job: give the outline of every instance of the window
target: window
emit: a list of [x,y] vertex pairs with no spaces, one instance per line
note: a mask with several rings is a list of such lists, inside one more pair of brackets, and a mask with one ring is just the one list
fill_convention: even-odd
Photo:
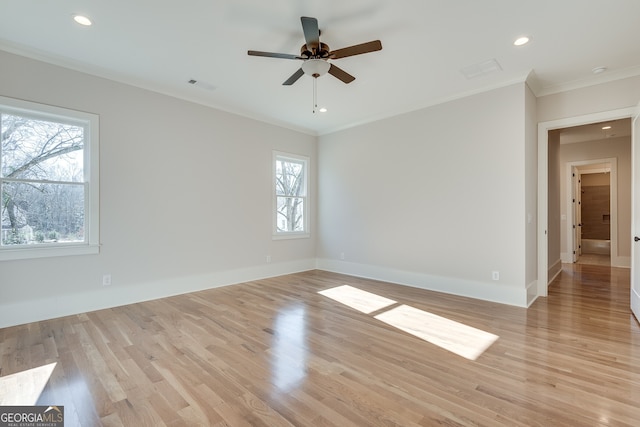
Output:
[[274,219],[274,238],[308,237],[308,178],[308,158],[284,153],[274,153],[274,204],[275,208]]
[[98,119],[96,115],[22,101],[9,98],[0,97],[0,189],[2,196],[1,213],[0,260],[4,260],[66,255],[75,255],[98,252],[99,209],[98,156]]

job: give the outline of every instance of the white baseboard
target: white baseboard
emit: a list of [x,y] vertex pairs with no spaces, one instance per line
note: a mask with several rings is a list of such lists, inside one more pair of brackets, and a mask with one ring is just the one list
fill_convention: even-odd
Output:
[[536,279],[529,283],[526,288],[526,306],[529,307],[534,303],[538,296],[538,280]]
[[612,257],[611,260],[611,266],[614,267],[626,268],[630,268],[631,264],[631,257],[623,257],[620,256],[616,257]]
[[547,286],[561,273],[562,269],[562,265],[563,261],[559,259],[548,268],[548,273],[547,275],[548,279]]
[[145,301],[251,281],[288,274],[315,269],[317,261],[313,258],[281,263],[274,263],[231,270],[221,271],[203,275],[174,278],[125,286],[111,285],[89,292],[4,304],[0,303],[0,328],[109,308]]
[[429,290],[468,297],[522,307],[527,307],[527,290],[523,287],[519,288],[515,286],[498,282],[481,282],[438,276],[415,272],[393,269],[385,267],[361,264],[329,259],[317,259],[317,269],[328,271],[404,285]]
[[[621,256],[615,257],[611,256],[611,266],[613,267],[626,268],[630,268],[631,257],[625,256]],[[561,253],[561,263],[573,263],[573,255],[568,253]]]
[[87,292],[4,304],[0,303],[0,328],[109,308],[177,295],[305,271],[317,269],[388,282],[429,290],[522,307],[528,307],[534,300],[535,282],[530,283],[526,288],[498,282],[482,282],[432,275],[377,266],[335,260],[312,258],[282,263],[273,263],[231,270],[220,271],[204,275],[181,277],[123,286],[114,285],[100,288]]

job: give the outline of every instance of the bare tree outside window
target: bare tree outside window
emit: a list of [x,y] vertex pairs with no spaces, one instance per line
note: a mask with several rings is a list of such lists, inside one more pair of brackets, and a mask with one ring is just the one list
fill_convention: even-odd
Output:
[[306,175],[307,171],[307,164],[306,160],[284,157],[286,156],[276,156],[275,167],[276,211],[276,233],[302,233],[306,232],[306,219],[307,179]]
[[83,126],[39,119],[20,115],[0,112],[0,180],[2,196],[1,214],[2,236],[0,244],[6,246],[76,242],[84,242],[85,210],[85,184],[83,158],[85,131]]

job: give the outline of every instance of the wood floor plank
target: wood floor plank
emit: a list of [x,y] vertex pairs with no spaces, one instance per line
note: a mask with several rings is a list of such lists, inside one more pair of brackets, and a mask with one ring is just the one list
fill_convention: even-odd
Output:
[[[577,264],[566,266],[550,288],[548,297],[539,299],[526,309],[321,271],[312,271],[267,279],[0,330],[0,378],[53,362],[57,364],[37,404],[64,405],[67,425],[92,426],[406,426],[640,426],[640,326],[629,310],[629,270]],[[412,308],[404,313],[423,311],[500,337],[475,360],[466,359],[379,320],[374,316],[404,305]],[[346,285],[361,299],[367,295],[352,288],[393,300],[393,305],[365,314],[318,292]],[[422,322],[411,326],[420,330]]]

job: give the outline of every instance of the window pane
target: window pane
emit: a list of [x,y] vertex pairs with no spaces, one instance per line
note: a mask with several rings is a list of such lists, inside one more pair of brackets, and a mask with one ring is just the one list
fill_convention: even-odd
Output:
[[3,202],[1,215],[2,233],[1,245],[45,244],[50,243],[71,243],[84,242],[84,186],[75,184],[56,184],[5,182],[2,187]]
[[83,182],[83,165],[84,128],[79,126],[34,119],[8,114],[2,114],[0,118],[2,138],[0,150],[2,154],[2,177],[9,178],[39,180],[64,181]]
[[300,196],[304,195],[305,188],[304,175],[304,163],[292,161],[276,160],[276,194],[286,196]]
[[277,215],[276,224],[278,232],[304,232],[304,198],[300,197],[277,197]]

